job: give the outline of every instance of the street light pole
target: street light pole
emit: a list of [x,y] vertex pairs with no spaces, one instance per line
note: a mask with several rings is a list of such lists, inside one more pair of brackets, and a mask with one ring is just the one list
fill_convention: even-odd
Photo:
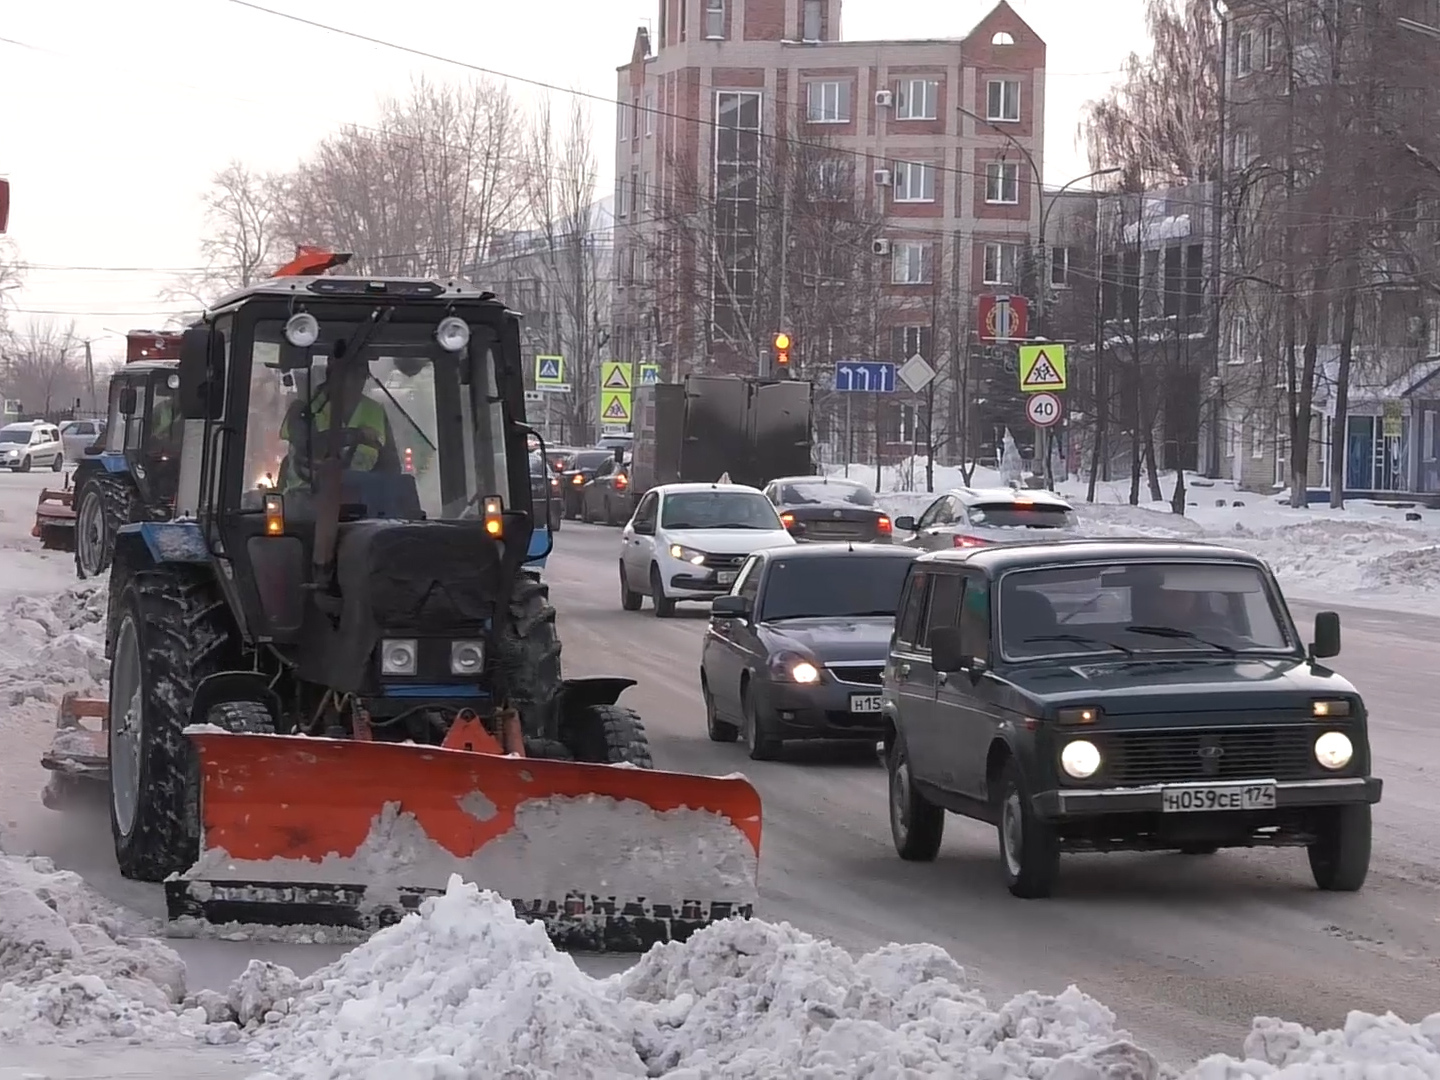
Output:
[[1406,18],[1402,17],[1397,19],[1397,23],[1403,28],[1435,39],[1440,40],[1440,27],[1436,27]]

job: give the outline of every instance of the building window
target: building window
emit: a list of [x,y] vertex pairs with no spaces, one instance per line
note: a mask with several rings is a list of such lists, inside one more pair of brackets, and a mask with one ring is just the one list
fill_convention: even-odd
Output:
[[1010,285],[1016,283],[1019,252],[1019,245],[1013,243],[995,242],[985,244],[982,279],[985,285]]
[[807,120],[812,123],[839,123],[848,122],[851,118],[851,84],[847,81],[824,81],[807,83]]
[[933,202],[935,198],[935,171],[933,166],[929,164],[908,162],[895,162],[893,170],[893,202]]
[[851,167],[849,161],[836,157],[825,159],[812,163],[809,172],[810,185],[807,196],[810,201],[842,201],[848,198],[850,193]]
[[639,207],[640,185],[639,169],[632,169],[630,179],[629,210],[632,215],[638,213]]
[[939,83],[935,80],[917,78],[900,80],[896,89],[897,108],[896,115],[898,120],[932,120],[937,118],[938,94]]
[[626,141],[630,136],[630,111],[625,102],[617,100],[617,141]]
[[1231,165],[1237,169],[1244,169],[1252,163],[1253,158],[1251,138],[1251,133],[1247,130],[1240,130],[1233,133],[1231,140]]
[[712,325],[715,335],[734,342],[745,335],[749,312],[754,304],[761,243],[760,200],[762,94],[758,91],[716,91],[714,95],[714,178],[713,243],[716,255],[711,270]]
[[705,11],[704,34],[707,39],[724,39],[724,0],[705,0]]
[[986,164],[986,202],[994,204],[1018,204],[1019,200],[1018,185],[1019,167],[1018,163],[995,161]]
[[1251,450],[1252,459],[1259,460],[1264,458],[1267,448],[1267,440],[1264,426],[1256,419],[1251,424],[1252,443]]
[[626,179],[622,176],[617,179],[616,185],[615,206],[616,217],[623,218],[627,217],[626,204]]
[[1273,24],[1264,28],[1262,36],[1262,65],[1267,70],[1272,70],[1278,63],[1280,59],[1280,37],[1279,32]]
[[656,105],[656,100],[654,92],[650,92],[645,95],[644,112],[644,130],[647,137],[653,136],[654,132]]
[[650,211],[652,208],[652,192],[651,173],[647,171],[643,174],[642,183],[642,203],[644,211]]
[[822,40],[823,0],[804,0],[803,11],[802,40],[808,42],[816,42]]
[[1250,30],[1244,29],[1237,32],[1235,54],[1236,76],[1241,78],[1248,75],[1252,72],[1253,50],[1253,35]]
[[1069,286],[1069,248],[1064,246],[1053,246],[1051,250],[1050,271],[1050,282],[1053,287],[1065,288]]
[[987,105],[987,119],[991,121],[1016,122],[1020,119],[1020,82],[1016,80],[992,80],[988,82]]
[[892,283],[905,285],[926,284],[930,282],[930,245],[926,243],[903,241],[894,243],[892,253]]
[[902,326],[892,328],[892,360],[898,363],[903,363],[913,356],[918,354],[927,359],[933,360],[934,356],[931,345],[931,326]]

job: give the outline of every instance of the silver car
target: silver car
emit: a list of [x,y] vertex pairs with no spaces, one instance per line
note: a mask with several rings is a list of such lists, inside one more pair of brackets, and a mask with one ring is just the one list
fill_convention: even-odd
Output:
[[1038,490],[956,488],[937,497],[918,519],[908,516],[897,517],[893,523],[895,542],[928,551],[1050,539],[1071,539],[1077,537],[1077,517],[1071,505],[1053,492]]
[[6,467],[16,472],[28,472],[33,467],[48,467],[57,472],[63,467],[65,456],[58,427],[43,421],[27,421],[8,424],[0,429],[0,467]]

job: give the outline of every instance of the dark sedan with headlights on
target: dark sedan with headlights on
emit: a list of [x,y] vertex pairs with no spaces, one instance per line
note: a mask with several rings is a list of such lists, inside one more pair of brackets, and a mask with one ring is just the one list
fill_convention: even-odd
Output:
[[785,477],[771,481],[763,491],[780,513],[782,522],[797,540],[813,542],[891,542],[893,530],[891,519],[876,503],[874,493],[865,485],[843,478],[812,475]]
[[564,517],[574,519],[582,518],[584,506],[583,487],[595,476],[598,469],[607,462],[615,463],[615,450],[605,448],[586,448],[570,451],[566,456],[560,476],[563,497]]
[[877,741],[885,729],[880,689],[897,607],[908,567],[917,553],[910,549],[873,545],[813,544],[759,550],[742,565],[731,593],[715,598],[701,656],[701,682],[710,739],[729,743],[742,736],[753,760],[776,758],[785,740],[831,739]]

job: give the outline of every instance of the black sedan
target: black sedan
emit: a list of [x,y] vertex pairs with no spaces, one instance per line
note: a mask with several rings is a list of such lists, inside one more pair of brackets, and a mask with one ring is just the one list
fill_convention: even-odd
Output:
[[632,516],[636,501],[631,486],[629,464],[616,462],[611,467],[601,464],[590,481],[582,486],[582,501],[581,518],[586,522],[616,526],[626,524]]
[[865,485],[847,479],[821,476],[795,476],[772,480],[765,489],[765,494],[778,509],[783,523],[797,540],[834,542],[843,541],[890,543],[894,526],[888,515],[876,505],[874,493]]
[[590,448],[572,451],[568,456],[560,476],[564,502],[564,516],[573,519],[581,518],[583,510],[583,486],[589,482],[604,463],[615,461],[615,450],[603,448]]
[[812,544],[762,550],[748,557],[730,594],[715,598],[701,656],[701,682],[710,739],[728,743],[743,735],[752,760],[774,759],[784,740],[829,739],[876,741],[883,733],[881,686],[894,620],[908,566],[916,553],[907,548],[869,545]]

